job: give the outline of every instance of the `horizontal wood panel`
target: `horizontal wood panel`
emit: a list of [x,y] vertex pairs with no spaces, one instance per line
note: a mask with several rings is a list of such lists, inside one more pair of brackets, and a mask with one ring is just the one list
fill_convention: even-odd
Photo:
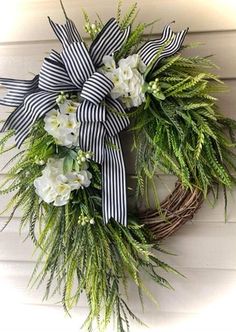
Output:
[[49,41],[51,42],[34,43],[30,44],[0,45],[0,71],[2,77],[7,77],[28,79],[32,78],[33,74],[38,74],[40,70],[43,60],[50,52],[52,48],[53,49],[60,50],[60,46],[59,42]]
[[171,264],[180,267],[209,268],[232,269],[236,269],[236,261],[235,257],[236,243],[236,224],[232,223],[221,224],[199,223],[195,223],[191,224],[186,224],[175,234],[169,238],[163,241],[163,245],[171,252],[178,256],[171,256],[165,258]]
[[73,311],[73,319],[66,315],[61,307],[36,305],[31,304],[29,305],[24,304],[20,304],[15,300],[17,296],[17,291],[8,290],[9,296],[3,299],[6,301],[0,300],[1,316],[1,330],[4,332],[51,332],[77,332],[80,327],[85,319],[88,312],[87,308],[80,308],[79,313],[77,309]]
[[228,80],[230,81],[225,81],[225,82],[229,89],[228,92],[220,94],[218,97],[219,97],[219,101],[218,103],[220,111],[226,116],[227,116],[235,120],[236,120],[236,80]]
[[[233,1],[229,0],[223,1],[224,0],[206,1],[202,0],[196,1],[174,0],[165,0],[160,1],[150,0],[147,2],[143,0],[137,0],[140,10],[138,21],[150,22],[157,19],[161,20],[155,25],[154,32],[160,32],[164,24],[174,21],[175,19],[176,23],[174,27],[177,31],[186,27],[190,27],[190,31],[206,31],[227,30],[236,29],[235,15],[236,5]],[[53,0],[12,0],[8,2],[4,2],[0,18],[0,42],[15,42],[33,40],[41,40],[56,39],[49,26],[47,20],[47,16],[51,16],[56,21],[63,22],[63,14],[58,3]],[[77,25],[80,32],[84,35],[82,15],[80,10],[83,8],[91,15],[91,19],[95,19],[97,12],[104,21],[115,15],[115,3],[108,0],[103,0],[101,8],[101,2],[84,0],[79,1],[75,0],[68,0],[63,2],[68,12],[68,16],[74,20]],[[134,1],[126,0],[124,8],[125,8]]]
[[34,246],[30,239],[27,239],[27,240],[23,242],[23,238],[24,239],[26,234],[22,235],[22,237],[18,236],[20,235],[16,233],[10,233],[6,231],[0,233],[0,260],[11,260],[16,261],[20,260],[27,261],[36,261],[38,255],[34,256],[33,257]]
[[[72,319],[64,314],[61,308],[52,306],[28,305],[15,305],[8,303],[3,306],[1,310],[1,327],[4,328],[4,332],[32,332],[32,325],[35,332],[77,332],[86,317],[87,309],[83,308],[72,310]],[[215,313],[207,311],[201,314],[180,313],[166,312],[161,312],[157,309],[152,311],[147,311],[139,313],[138,314],[148,326],[147,328],[136,323],[132,320],[130,321],[131,329],[137,332],[143,332],[146,330],[150,332],[156,332],[158,327],[158,332],[204,332],[234,332],[235,328],[233,318],[233,311],[230,307],[223,316],[221,311],[216,315]],[[112,326],[106,331],[110,332],[114,332],[114,327]],[[12,312],[14,309],[14,319],[12,319]]]
[[[186,268],[181,270],[185,277],[184,278],[171,273],[165,274],[161,273],[170,283],[174,287],[174,291],[169,291],[158,286],[143,275],[143,279],[145,283],[160,304],[159,309],[144,295],[144,303],[146,311],[154,313],[159,312],[190,313],[194,314],[204,312],[207,307],[215,305],[221,298],[222,292],[225,292],[228,298],[232,299],[236,305],[235,299],[236,291],[235,285],[236,271],[232,270],[206,269],[196,269]],[[2,290],[3,295],[7,296],[6,290],[11,290],[15,295],[15,304],[41,304],[44,293],[44,284],[38,289],[28,289],[27,285],[33,269],[34,264],[23,262],[12,263],[10,262],[0,262],[0,285],[4,285]],[[138,294],[135,286],[129,282],[128,290],[130,295],[129,302],[132,309],[136,312],[141,312],[141,307],[137,306],[138,300]],[[42,303],[45,305],[50,305],[54,304],[60,306],[60,295],[57,295]],[[78,305],[79,308],[86,308],[87,304],[86,297],[83,295]],[[5,301],[3,296],[0,300],[0,308],[1,306],[1,301]]]
[[[222,224],[218,223],[194,223],[184,225],[177,233],[170,238],[165,240],[162,245],[169,251],[176,254],[178,256],[164,256],[165,260],[173,266],[179,267],[204,268],[236,269],[236,261],[235,257],[236,243],[236,224],[232,223]],[[29,238],[24,243],[25,233],[21,237],[15,232],[9,232],[6,230],[0,234],[0,260],[9,260],[14,261],[18,260],[29,261],[35,261],[37,257],[37,253],[33,256],[34,247]]]
[[[228,299],[232,299],[235,304],[236,302],[234,296],[236,293],[235,283],[236,277],[236,271],[212,269],[195,269],[187,268],[181,270],[185,277],[185,278],[170,274],[164,275],[174,288],[173,292],[157,286],[146,277],[143,278],[152,293],[157,299],[160,305],[159,308],[160,311],[173,312],[198,313],[204,312],[207,307],[215,306],[222,298],[222,292]],[[133,285],[129,293],[132,294],[130,301],[131,305],[135,306],[138,301],[138,295],[136,296],[135,288]],[[145,297],[144,303],[147,310],[152,310],[156,307]]]
[[200,43],[198,47],[192,48],[188,48],[183,50],[183,55],[188,56],[207,56],[212,55],[211,59],[215,64],[219,66],[219,69],[213,70],[211,71],[224,78],[236,78],[236,64],[235,60],[236,54],[236,46],[235,42],[236,38],[236,31],[234,32],[229,32],[207,33],[202,34],[200,33],[188,34],[184,44],[187,45],[193,43]]
[[[33,73],[37,74],[39,71],[44,57],[53,49],[60,50],[60,44],[56,41],[52,41],[48,42],[32,43],[6,45],[0,45],[0,72],[2,77],[23,78],[31,78]],[[236,64],[234,60],[236,57],[236,43],[234,42],[236,39],[236,31],[234,32],[208,33],[203,34],[199,33],[193,34],[189,34],[186,39],[185,44],[201,42],[203,44],[198,47],[193,49],[187,49],[183,51],[183,54],[187,56],[197,56],[195,55],[204,56],[213,55],[212,59],[221,69],[213,71],[222,77],[227,78],[236,77]],[[150,38],[158,37],[154,35]]]

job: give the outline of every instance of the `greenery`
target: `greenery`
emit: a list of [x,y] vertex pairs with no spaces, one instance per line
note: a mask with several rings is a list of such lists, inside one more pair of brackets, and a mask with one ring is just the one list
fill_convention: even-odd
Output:
[[155,174],[159,171],[177,176],[184,186],[191,189],[195,187],[199,188],[206,198],[209,191],[217,184],[225,189],[233,186],[236,181],[234,174],[236,168],[234,147],[236,142],[235,137],[236,121],[226,117],[218,111],[215,94],[227,89],[216,75],[208,71],[216,67],[209,57],[185,57],[179,54],[161,61],[157,69],[148,68],[144,90],[146,91],[146,102],[129,114],[133,120],[131,129],[134,140],[133,148],[137,151],[136,156],[136,172],[138,180],[137,195],[143,195],[145,191],[144,187],[145,177],[152,181]]
[[[28,235],[40,252],[30,283],[39,286],[46,281],[45,300],[59,292],[64,309],[69,313],[70,309],[78,304],[82,293],[86,295],[89,308],[89,314],[83,326],[88,331],[92,331],[95,322],[99,331],[105,331],[114,314],[116,325],[116,330],[120,332],[129,331],[129,317],[141,322],[127,305],[128,279],[135,284],[141,301],[143,292],[155,302],[156,301],[142,280],[142,275],[146,274],[158,285],[171,288],[167,280],[160,275],[162,271],[178,272],[159,259],[158,255],[162,250],[144,226],[130,214],[127,228],[112,220],[107,225],[103,225],[101,194],[101,170],[99,165],[89,161],[89,170],[92,174],[92,181],[90,186],[81,190],[72,190],[68,205],[57,207],[41,200],[35,191],[34,180],[41,175],[48,158],[65,158],[64,168],[68,171],[77,168],[79,148],[60,147],[44,129],[44,123],[41,118],[33,127],[23,147],[6,165],[13,164],[0,190],[1,195],[13,192],[13,197],[5,209],[11,211],[7,225],[12,219],[19,208],[22,212],[21,229],[28,228]],[[176,175],[185,187],[192,189],[197,187],[206,196],[215,184],[226,189],[232,187],[236,182],[235,172],[236,168],[234,148],[236,144],[235,137],[236,121],[226,118],[217,110],[215,93],[225,90],[224,84],[211,71],[215,66],[208,57],[188,57],[178,54],[161,61],[157,68],[153,63],[147,67],[143,89],[146,95],[146,102],[129,113],[132,123],[130,130],[133,134],[133,147],[136,151],[137,196],[143,197],[148,194],[144,184],[148,180],[153,182],[155,174],[160,170],[166,173]],[[132,5],[122,17],[121,2],[118,3],[117,19],[122,30],[132,25],[132,31],[123,46],[114,55],[116,61],[136,52],[144,37],[144,30],[154,23],[133,25],[137,14],[137,4]],[[88,14],[84,12],[86,31],[93,40],[103,27],[103,23],[99,16],[95,23],[91,23]],[[9,131],[0,140],[0,154],[13,149],[15,145],[8,147],[8,142],[14,135],[14,131]]]
[[[159,285],[170,288],[168,281],[159,274],[161,270],[177,272],[158,258],[157,253],[162,251],[158,244],[155,244],[147,230],[133,218],[129,216],[129,226],[125,227],[112,220],[105,227],[102,220],[100,183],[101,177],[100,170],[97,164],[91,162],[89,169],[93,176],[93,181],[91,185],[83,190],[73,191],[69,204],[61,207],[56,207],[41,200],[35,191],[33,182],[41,173],[44,166],[38,161],[46,160],[50,157],[61,157],[70,158],[72,150],[56,145],[52,137],[45,133],[42,119],[34,126],[29,137],[24,145],[26,149],[18,153],[13,159],[14,165],[8,173],[7,178],[1,188],[0,194],[15,193],[7,208],[12,211],[8,222],[13,218],[18,207],[22,210],[21,229],[28,228],[28,235],[40,251],[37,263],[31,278],[31,285],[40,285],[46,281],[46,287],[45,300],[57,293],[61,294],[61,300],[64,307],[67,312],[78,303],[82,293],[86,294],[89,307],[89,314],[83,326],[87,331],[91,331],[95,320],[99,331],[104,331],[114,315],[117,331],[129,331],[129,316],[141,323],[126,303],[126,297],[129,279],[136,285],[142,302],[142,293],[146,293],[155,303],[155,300],[143,282],[141,277],[145,272]],[[15,134],[12,130],[0,140],[0,152],[5,153],[7,141]],[[95,224],[88,222],[90,216],[94,216]]]
[[[145,78],[144,92],[146,93],[146,102],[129,113],[132,123],[130,130],[133,135],[133,149],[136,153],[136,158],[137,198],[147,197],[147,205],[149,201],[148,195],[157,193],[150,192],[150,188],[146,188],[145,184],[150,183],[155,188],[154,180],[157,173],[162,172],[175,175],[186,188],[192,189],[197,187],[206,198],[210,190],[213,191],[223,187],[225,195],[225,207],[227,203],[227,189],[232,188],[236,181],[235,172],[236,168],[234,148],[236,144],[235,135],[236,121],[226,117],[218,110],[216,94],[227,91],[227,88],[217,75],[213,74],[212,70],[218,68],[209,56],[203,57],[198,56],[192,57],[185,57],[180,53],[162,60],[157,67],[153,65],[167,45],[159,51],[153,62],[147,68],[144,74]],[[154,22],[147,24],[141,23],[133,27],[134,20],[137,15],[137,7],[135,3],[128,11],[123,20],[129,22],[132,26],[132,31],[129,37],[122,47],[115,55],[116,60],[136,52],[144,38],[143,33],[147,27],[153,27]],[[117,12],[117,20],[121,23],[121,0]],[[199,46],[197,45],[189,45],[184,48]],[[215,198],[219,197],[216,192]],[[160,200],[156,199],[157,205]],[[124,25],[120,23],[121,29]]]

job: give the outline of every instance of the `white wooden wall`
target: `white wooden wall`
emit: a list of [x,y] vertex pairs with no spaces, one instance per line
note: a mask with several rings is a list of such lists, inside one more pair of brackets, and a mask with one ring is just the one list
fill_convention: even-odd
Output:
[[[136,295],[130,291],[130,302],[135,311],[148,323],[150,330],[134,325],[134,331],[185,332],[236,331],[234,316],[236,300],[236,196],[229,199],[228,223],[224,222],[223,200],[222,196],[213,210],[207,202],[195,217],[192,223],[185,225],[179,232],[164,242],[164,247],[178,255],[164,258],[184,274],[187,279],[172,275],[168,277],[176,291],[169,291],[149,285],[161,304],[159,309],[147,301],[145,314],[137,306]],[[0,332],[53,331],[73,332],[78,331],[86,312],[86,304],[82,302],[79,308],[74,310],[72,319],[65,317],[63,310],[55,302],[59,299],[52,299],[46,303],[42,303],[43,290],[27,290],[27,283],[34,264],[33,247],[30,241],[23,242],[24,234],[20,238],[18,234],[19,215],[0,236]],[[190,26],[190,32],[186,41],[199,41],[207,44],[197,49],[188,52],[188,54],[215,55],[215,61],[222,67],[218,72],[228,85],[230,92],[221,97],[219,103],[224,113],[236,119],[236,1],[225,0],[139,0],[140,11],[139,20],[150,21],[161,18],[153,32],[159,33],[164,24],[176,20],[174,27],[176,30]],[[0,0],[0,76],[7,77],[29,78],[38,71],[43,58],[50,49],[60,47],[47,22],[47,15],[51,16],[55,21],[62,22],[63,16],[57,0]],[[114,12],[115,1],[105,0],[63,0],[68,14],[78,25],[82,32],[82,22],[81,7],[85,8],[92,15],[97,12],[106,21]],[[173,184],[173,179],[170,175],[161,177],[170,189]],[[9,198],[1,198],[0,203],[2,209]],[[0,226],[4,224],[7,216],[0,216]],[[5,109],[1,107],[1,117],[7,114]],[[129,172],[132,173],[132,161],[129,161]],[[161,193],[164,197],[168,190],[161,189]],[[5,158],[1,158],[1,165],[5,162]],[[127,150],[125,158],[129,158]],[[132,2],[126,1],[125,6]],[[5,174],[0,174],[1,180]]]

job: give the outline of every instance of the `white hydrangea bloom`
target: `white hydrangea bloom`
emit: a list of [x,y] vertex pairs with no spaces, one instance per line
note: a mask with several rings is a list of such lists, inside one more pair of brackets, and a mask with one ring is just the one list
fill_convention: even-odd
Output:
[[72,172],[67,175],[71,189],[74,190],[89,186],[91,182],[92,175],[89,171],[85,170],[81,170],[79,173],[75,172]]
[[71,188],[69,184],[65,182],[61,181],[58,178],[57,181],[55,184],[56,197],[55,197],[53,205],[56,206],[62,206],[68,203],[69,201],[71,190]]
[[105,67],[105,68],[107,71],[111,71],[116,69],[116,65],[115,61],[113,57],[109,55],[105,55],[103,58],[103,63]]
[[63,104],[59,104],[59,109],[54,109],[46,114],[44,119],[45,125],[44,127],[47,132],[54,137],[57,144],[69,147],[78,145],[79,124],[76,118],[76,109],[79,105],[75,103],[71,103],[71,101],[65,100]]
[[90,186],[92,175],[88,170],[83,169],[78,172],[71,172],[65,175],[63,171],[64,158],[57,159],[49,158],[47,163],[43,171],[41,176],[35,179],[34,184],[37,195],[44,201],[47,203],[53,203],[54,206],[62,206],[68,203],[70,198],[71,191]]
[[63,179],[59,177],[63,172],[63,165],[64,159],[56,159],[50,158],[48,161],[46,166],[42,172],[42,176],[35,179],[34,184],[38,196],[46,202],[49,203],[55,202],[55,201],[64,203],[65,201],[69,199],[68,195],[70,194],[70,188],[65,187],[63,191],[62,188],[65,183]]
[[142,90],[142,87],[144,83],[144,79],[142,74],[145,70],[145,66],[142,62],[138,54],[135,54],[119,61],[117,68],[114,59],[112,56],[103,56],[103,62],[104,66],[101,71],[114,83],[114,87],[111,92],[111,96],[115,99],[120,99],[124,103],[127,108],[136,107],[142,104],[145,99],[145,95]]

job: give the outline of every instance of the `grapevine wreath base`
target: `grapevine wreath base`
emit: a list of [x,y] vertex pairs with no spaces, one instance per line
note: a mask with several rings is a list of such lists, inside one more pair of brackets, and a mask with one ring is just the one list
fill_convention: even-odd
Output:
[[154,236],[157,241],[161,240],[168,237],[177,231],[184,224],[192,219],[197,211],[201,206],[204,200],[204,197],[201,191],[196,188],[194,190],[186,189],[179,181],[176,182],[174,190],[164,199],[160,205],[160,209],[150,209],[139,213],[139,217],[142,223],[146,224],[149,229]]

